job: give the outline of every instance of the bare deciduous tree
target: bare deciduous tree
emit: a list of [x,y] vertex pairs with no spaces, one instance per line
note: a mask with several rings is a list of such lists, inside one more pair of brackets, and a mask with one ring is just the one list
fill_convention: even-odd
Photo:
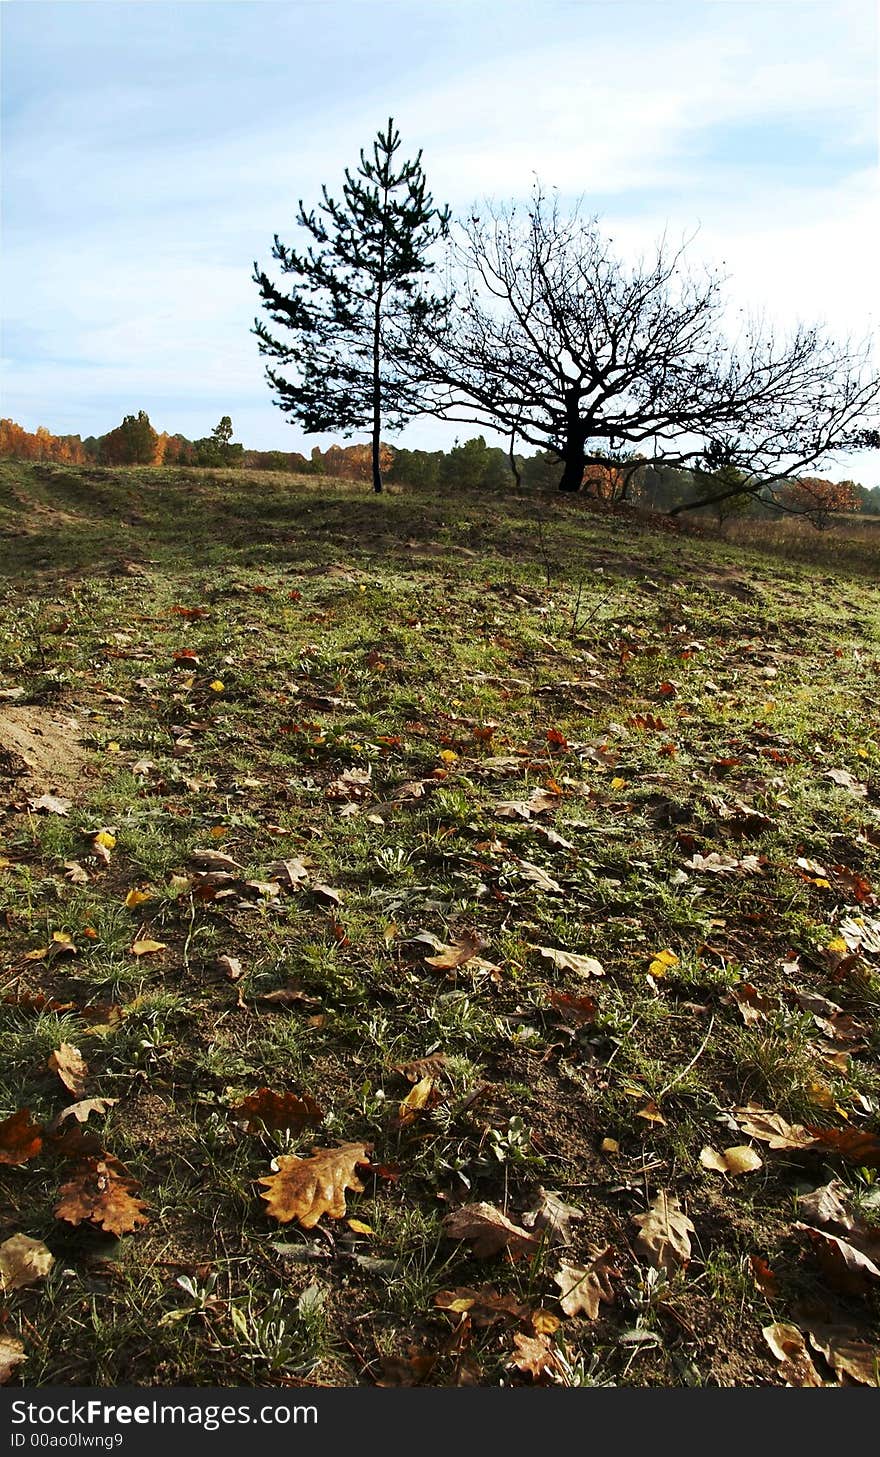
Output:
[[588,464],[621,463],[628,481],[635,455],[666,465],[736,468],[744,477],[737,485],[674,509],[691,509],[731,494],[764,492],[834,452],[871,445],[880,389],[868,348],[836,343],[818,328],[800,326],[784,341],[760,326],[747,326],[733,343],[725,338],[723,281],[716,273],[691,270],[682,247],[658,246],[651,257],[626,267],[613,253],[595,218],[567,217],[536,188],[528,211],[487,209],[464,224],[453,249],[461,279],[454,311],[442,330],[429,331],[409,365],[428,389],[430,412],[445,420],[474,423],[555,453],[562,463],[559,490],[579,491]]

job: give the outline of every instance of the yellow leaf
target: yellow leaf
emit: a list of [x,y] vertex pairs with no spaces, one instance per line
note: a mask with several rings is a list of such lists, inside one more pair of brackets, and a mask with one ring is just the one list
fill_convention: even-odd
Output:
[[355,1233],[370,1236],[374,1234],[375,1230],[367,1224],[355,1218],[351,1218],[346,1221],[349,1228]]
[[65,931],[52,931],[52,941],[57,944],[65,946],[69,946],[73,944],[72,936]]
[[623,777],[615,776],[611,781],[611,790],[618,790],[626,787],[627,781]]
[[426,1107],[434,1090],[435,1080],[427,1075],[414,1085],[407,1097],[400,1103],[398,1112],[400,1121],[404,1125],[413,1121],[419,1111]]
[[843,937],[836,937],[827,944],[826,950],[836,953],[846,953],[848,949],[847,943]]
[[831,883],[825,878],[820,877],[813,880],[813,884],[818,888],[831,889]]
[[124,904],[130,909],[133,909],[151,899],[150,894],[135,888],[134,888],[127,893]]
[[130,949],[132,955],[139,956],[155,953],[167,949],[166,944],[150,939],[141,939],[134,942]]
[[228,828],[224,826],[219,825],[211,827],[209,833],[212,838],[220,840],[226,837],[228,833]]
[[542,1308],[533,1312],[531,1319],[532,1327],[536,1334],[553,1335],[559,1328],[562,1320],[554,1314]]
[[459,756],[456,752],[449,749],[445,749],[440,751],[439,757],[446,763],[451,764],[457,761]]
[[106,746],[107,752],[116,754],[120,752],[121,746],[119,742],[115,741],[111,741]]
[[615,1154],[620,1152],[620,1146],[618,1141],[610,1137],[606,1137],[601,1141],[600,1148],[601,1152],[608,1154]]
[[117,842],[115,836],[107,831],[100,831],[94,836],[93,845],[102,847],[107,850],[111,850],[115,848]]
[[224,685],[222,681],[218,679],[214,679],[209,686],[212,692],[220,693],[224,691]]

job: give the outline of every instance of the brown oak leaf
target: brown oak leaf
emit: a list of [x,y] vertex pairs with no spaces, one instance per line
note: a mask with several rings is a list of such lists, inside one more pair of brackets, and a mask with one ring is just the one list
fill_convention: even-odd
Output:
[[690,1260],[691,1250],[689,1235],[695,1232],[695,1227],[681,1209],[678,1200],[661,1191],[645,1214],[632,1216],[632,1222],[641,1227],[637,1242],[651,1265],[672,1275],[680,1268],[685,1268]]
[[780,1363],[779,1374],[785,1379],[787,1387],[822,1387],[824,1384],[809,1355],[803,1335],[797,1327],[788,1323],[778,1322],[763,1328],[762,1333],[773,1354]]
[[594,1253],[588,1266],[570,1265],[563,1261],[559,1270],[553,1277],[561,1292],[559,1299],[563,1311],[570,1316],[581,1314],[592,1320],[598,1319],[600,1303],[614,1304],[614,1293],[609,1277],[621,1274],[614,1266],[612,1249],[609,1245],[604,1250]]
[[872,1131],[853,1127],[841,1128],[810,1127],[808,1131],[814,1142],[830,1152],[838,1153],[848,1161],[862,1167],[880,1168],[880,1137]]
[[303,1228],[313,1228],[325,1212],[332,1218],[342,1218],[346,1213],[345,1190],[363,1192],[364,1187],[355,1173],[356,1166],[368,1164],[373,1145],[360,1143],[348,1143],[332,1149],[313,1148],[311,1157],[302,1159],[294,1155],[279,1156],[277,1173],[258,1181],[267,1189],[261,1196],[266,1202],[268,1214],[283,1224],[297,1218]]
[[862,1294],[869,1280],[880,1281],[880,1241],[876,1241],[875,1249],[869,1253],[865,1249],[826,1230],[820,1230],[796,1220],[793,1227],[806,1232],[827,1278],[835,1287],[848,1294]]
[[61,1043],[58,1049],[51,1054],[48,1060],[48,1067],[57,1073],[64,1086],[77,1097],[84,1091],[88,1078],[88,1068],[78,1048],[68,1043]]
[[838,1376],[845,1375],[857,1383],[876,1388],[880,1387],[880,1348],[870,1345],[860,1338],[858,1332],[848,1327],[815,1323],[811,1322],[805,1327],[810,1344],[820,1353]]
[[0,1385],[6,1384],[12,1375],[15,1367],[27,1359],[24,1345],[16,1338],[0,1335]]
[[547,1335],[542,1333],[533,1335],[518,1332],[514,1337],[514,1349],[508,1367],[517,1369],[523,1373],[531,1375],[534,1380],[542,1380],[548,1377],[558,1380],[563,1371],[558,1352]]
[[817,1141],[812,1132],[799,1125],[790,1125],[779,1113],[761,1108],[753,1103],[732,1110],[743,1132],[764,1142],[772,1149],[798,1149],[812,1147]]
[[118,1237],[148,1223],[144,1202],[135,1196],[140,1186],[117,1160],[107,1155],[86,1159],[76,1167],[71,1178],[60,1188],[61,1197],[55,1211],[55,1216],[75,1225],[87,1221]]
[[464,931],[451,944],[440,947],[437,955],[424,957],[425,962],[439,970],[453,970],[467,963],[482,949],[485,943],[476,931]]
[[248,1134],[257,1134],[267,1130],[274,1131],[289,1130],[297,1132],[310,1125],[316,1126],[323,1121],[324,1114],[317,1102],[309,1094],[301,1098],[291,1093],[279,1094],[264,1086],[247,1096],[234,1112],[239,1122],[243,1123]]
[[0,1244],[0,1291],[5,1292],[24,1287],[34,1283],[48,1274],[54,1263],[54,1257],[45,1244],[22,1233],[17,1233]]
[[37,1156],[42,1148],[42,1126],[32,1121],[30,1109],[22,1108],[0,1123],[0,1165],[20,1165]]
[[98,1097],[81,1100],[70,1105],[59,1113],[50,1126],[50,1131],[55,1132],[65,1120],[72,1117],[79,1123],[85,1123],[93,1111],[102,1117],[110,1107],[117,1104],[119,1100],[115,1098],[102,1098]]
[[534,1208],[523,1215],[522,1222],[529,1229],[542,1233],[545,1240],[552,1244],[565,1245],[571,1243],[570,1221],[586,1218],[585,1212],[577,1206],[567,1204],[557,1192],[538,1187],[538,1201]]
[[604,967],[596,958],[555,948],[543,946],[534,946],[533,949],[559,969],[572,971],[579,976],[588,977],[599,977],[604,976]]
[[446,1215],[442,1226],[447,1237],[463,1240],[470,1244],[474,1254],[479,1257],[491,1257],[504,1249],[514,1261],[524,1254],[534,1252],[539,1246],[539,1239],[513,1223],[498,1209],[487,1203],[477,1203],[462,1206]]

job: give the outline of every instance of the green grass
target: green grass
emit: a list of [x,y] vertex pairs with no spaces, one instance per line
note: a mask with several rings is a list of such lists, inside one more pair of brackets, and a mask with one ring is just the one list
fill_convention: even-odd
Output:
[[[27,1384],[352,1384],[385,1381],[529,1383],[511,1361],[519,1322],[480,1325],[435,1307],[438,1291],[487,1285],[559,1316],[557,1379],[568,1385],[785,1384],[759,1330],[812,1308],[878,1342],[877,1284],[842,1289],[796,1229],[797,1195],[837,1176],[867,1210],[877,1174],[830,1151],[770,1150],[737,1130],[730,1110],[750,1100],[794,1122],[878,1132],[880,959],[870,948],[842,960],[837,937],[847,916],[873,916],[880,838],[880,750],[874,708],[880,651],[878,548],[825,534],[782,559],[780,537],[743,545],[553,498],[369,496],[342,482],[217,472],[90,469],[0,463],[0,691],[0,713],[34,729],[75,719],[86,763],[55,774],[72,807],[66,817],[29,812],[28,797],[49,790],[2,756],[0,1025],[4,1040],[0,1120],[25,1106],[45,1125],[72,1100],[46,1062],[62,1041],[76,1044],[90,1067],[87,1095],[119,1099],[88,1127],[140,1183],[151,1222],[117,1239],[53,1215],[70,1167],[49,1147],[22,1166],[0,1168],[4,1239],[18,1231],[46,1241],[57,1260],[48,1279],[8,1295],[7,1329],[25,1342]],[[270,1220],[258,1192],[274,1157],[347,1142],[373,1144],[372,1164],[342,1217],[309,1229]],[[444,1234],[443,1215],[463,1203],[490,1202],[519,1223],[543,1185],[582,1209],[568,1249],[482,1259]],[[696,1227],[690,1265],[667,1280],[648,1269],[632,1222],[661,1190],[679,1199]],[[615,1253],[614,1299],[595,1322],[561,1314],[553,1273],[610,1244]],[[324,1121],[300,1134],[244,1132],[233,1110],[261,1085],[317,1099]],[[425,1108],[402,1120],[403,1064],[440,1050],[448,1059]],[[201,897],[193,854],[212,848],[243,866],[231,894]],[[735,1180],[705,1170],[699,1151],[752,1141],[764,1167]],[[483,962],[438,971],[420,932],[446,943],[469,928],[480,932]],[[828,997],[859,1025],[853,1041],[833,1043],[794,993]],[[260,892],[273,863],[298,857],[340,903],[307,888]],[[588,982],[540,957],[538,945],[598,957],[606,975]],[[559,798],[533,820],[505,817],[496,806],[551,786]],[[685,864],[711,855],[758,858],[749,873],[723,874]],[[596,998],[594,1019],[576,1021],[550,999],[557,992]],[[750,1275],[750,1255],[770,1261],[779,1283],[771,1306]],[[745,982],[767,1001],[748,1026],[732,993]],[[92,846],[102,828],[115,838],[106,864]],[[164,943],[162,952],[133,956],[137,936]],[[57,953],[56,932],[70,935],[77,954]],[[828,778],[845,770],[867,794]],[[216,959],[241,962],[233,983]],[[300,1001],[263,1000],[287,987]],[[662,950],[678,959],[649,973]]]

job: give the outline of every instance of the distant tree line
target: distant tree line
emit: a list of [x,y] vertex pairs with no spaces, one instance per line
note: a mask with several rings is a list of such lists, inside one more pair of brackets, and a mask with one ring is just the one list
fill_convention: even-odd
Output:
[[[32,435],[10,420],[0,420],[0,457],[74,464],[177,466],[256,470],[365,482],[372,482],[372,444],[314,446],[310,453],[252,450],[232,441],[231,417],[224,416],[210,436],[192,442],[180,434],[157,433],[145,412],[139,411],[102,437],[54,436],[42,426]],[[714,472],[671,465],[638,455],[620,456],[593,462],[585,467],[582,485],[584,496],[608,507],[626,503],[649,511],[670,512],[715,493],[715,502],[701,509],[720,524],[734,516],[795,514],[805,516],[819,526],[827,525],[834,515],[856,511],[880,515],[880,486],[870,490],[853,481],[836,482],[817,476],[796,477],[774,492],[731,492],[742,481],[735,468],[723,465]],[[545,449],[526,455],[490,445],[482,435],[455,443],[448,451],[395,448],[380,441],[380,469],[390,485],[414,491],[519,492],[532,495],[557,489],[559,469],[557,454]]]

